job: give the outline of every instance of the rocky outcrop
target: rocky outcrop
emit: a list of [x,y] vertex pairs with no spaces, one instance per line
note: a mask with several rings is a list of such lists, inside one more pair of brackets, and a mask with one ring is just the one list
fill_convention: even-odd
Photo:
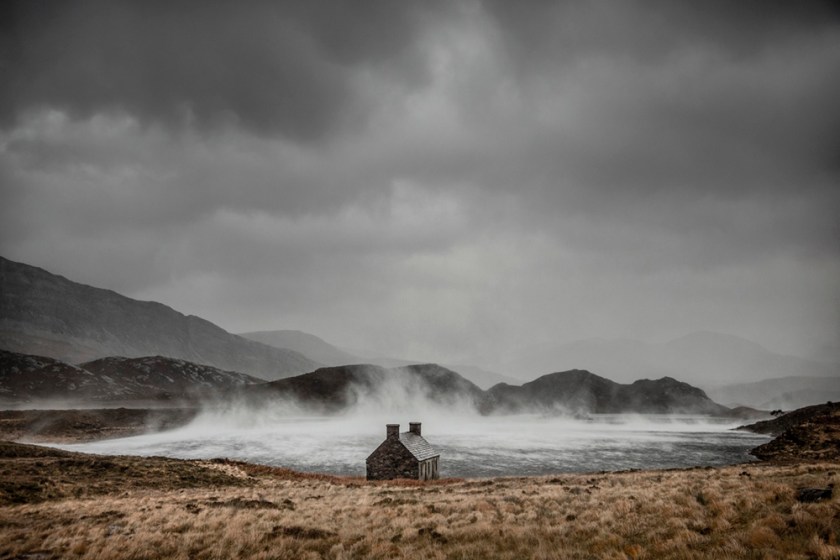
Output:
[[833,425],[806,423],[787,430],[773,440],[752,450],[751,454],[762,460],[795,460],[826,461],[840,459],[840,423]]
[[761,421],[739,427],[738,429],[762,434],[779,435],[789,429],[805,423],[814,423],[818,424],[833,423],[840,411],[840,403],[829,403],[804,407],[778,416],[774,419]]
[[778,435],[775,439],[752,450],[751,454],[763,460],[797,460],[820,461],[840,459],[840,403],[825,403],[827,404],[807,407],[791,412],[773,420],[760,422],[739,428],[759,433]]
[[832,499],[833,495],[834,484],[833,483],[824,488],[801,488],[798,490],[796,495],[797,501],[804,503],[816,503],[824,501],[828,501]]

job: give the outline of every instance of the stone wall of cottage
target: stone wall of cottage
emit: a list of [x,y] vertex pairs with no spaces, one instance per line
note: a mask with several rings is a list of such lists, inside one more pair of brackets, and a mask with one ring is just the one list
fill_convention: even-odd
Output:
[[420,463],[419,468],[419,480],[434,480],[439,478],[438,467],[438,457],[433,457]]
[[398,439],[388,438],[367,458],[367,480],[385,480],[399,478],[419,479],[419,463],[409,451],[400,443]]

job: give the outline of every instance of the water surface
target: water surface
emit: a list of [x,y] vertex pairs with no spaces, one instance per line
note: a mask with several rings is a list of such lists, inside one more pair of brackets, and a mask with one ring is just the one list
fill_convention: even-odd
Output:
[[[755,460],[747,452],[770,439],[766,436],[731,430],[736,425],[730,420],[703,418],[611,415],[595,416],[587,421],[532,415],[493,417],[438,415],[423,421],[423,435],[441,453],[440,476],[461,477],[540,475],[558,473],[723,465]],[[209,458],[222,457],[307,471],[349,475],[365,475],[365,458],[383,441],[386,423],[395,419],[356,415],[329,417],[291,417],[209,412],[201,415],[190,425],[174,431],[90,443],[61,446],[66,449],[103,454],[156,455],[180,458]],[[406,418],[401,429],[405,431],[412,418]]]

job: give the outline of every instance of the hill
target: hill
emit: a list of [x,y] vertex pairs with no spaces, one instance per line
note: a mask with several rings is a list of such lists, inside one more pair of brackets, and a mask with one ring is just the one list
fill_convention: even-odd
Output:
[[0,350],[0,403],[11,404],[18,404],[41,400],[84,401],[108,399],[108,383],[82,368],[47,357],[35,356]]
[[265,380],[241,373],[221,370],[213,367],[160,356],[151,356],[138,358],[108,357],[81,364],[81,367],[97,376],[113,387],[114,400],[125,399],[143,399],[155,396],[160,399],[180,399],[197,400],[223,397],[229,392],[241,387],[265,383]]
[[803,424],[815,422],[822,422],[827,418],[836,417],[840,417],[840,403],[828,403],[805,407],[783,414],[771,420],[764,420],[737,428],[753,432],[777,436],[789,429]]
[[477,407],[485,395],[482,390],[455,372],[434,364],[420,364],[388,369],[369,364],[322,368],[310,373],[275,381],[263,386],[244,388],[241,394],[250,401],[264,403],[282,398],[293,404],[326,412],[336,412],[352,406],[363,406],[372,412],[397,409],[408,412],[416,406],[426,406],[471,407]]
[[190,401],[219,397],[239,387],[264,382],[260,379],[234,372],[223,371],[212,367],[159,356],[136,358],[108,357],[76,366],[45,357],[27,355],[0,350],[0,401],[16,405],[41,401],[58,401],[76,406],[100,403],[119,403],[185,400]]
[[245,389],[240,393],[246,400],[263,404],[280,399],[307,408],[314,408],[324,412],[336,412],[355,404],[359,391],[372,391],[387,377],[387,370],[374,365],[347,365],[334,367],[321,368],[312,372],[271,382],[263,386]]
[[596,413],[632,413],[669,414],[678,413],[720,415],[727,413],[729,409],[715,403],[700,389],[668,377],[655,380],[638,380],[631,384],[620,384],[584,370],[572,370],[545,375],[520,386],[500,384],[489,389],[483,407],[484,412],[521,412],[532,410],[577,414]]
[[[719,386],[731,384],[733,379],[749,382],[770,378],[789,377],[822,377],[839,375],[840,365],[820,362],[773,352],[751,341],[732,335],[703,331],[694,333],[663,343],[649,343],[624,339],[609,340],[601,339],[590,339],[567,343],[552,343],[529,346],[512,353],[510,361],[500,366],[503,371],[513,372],[522,379],[548,371],[577,368],[595,371],[623,383],[642,378],[674,377],[702,387],[709,391]],[[765,402],[741,402],[725,400],[724,404],[743,404],[757,407]]]
[[67,362],[76,363],[109,356],[137,357],[159,355],[212,366],[224,370],[241,372],[267,379],[276,379],[316,369],[321,364],[293,351],[269,346],[231,334],[210,322],[195,316],[186,316],[160,303],[134,300],[114,292],[77,283],[39,268],[0,258],[0,348],[20,353],[47,356]]

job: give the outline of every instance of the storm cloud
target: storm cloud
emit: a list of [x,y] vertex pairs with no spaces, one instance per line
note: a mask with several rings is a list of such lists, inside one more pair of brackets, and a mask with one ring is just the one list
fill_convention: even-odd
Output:
[[475,363],[490,368],[517,347],[591,337],[620,337],[663,341],[701,328],[741,335],[779,351],[840,361],[840,186],[840,14],[831,2],[259,2],[242,5],[219,2],[5,2],[0,17],[0,218],[0,251],[6,256],[134,297],[159,300],[187,313],[199,314],[234,332],[286,328],[308,330],[335,343],[408,358]]
[[365,11],[358,11],[352,2],[253,2],[245,9],[228,2],[112,2],[105,0],[70,3],[43,1],[14,3],[6,9],[4,64],[9,73],[2,101],[4,121],[14,121],[24,109],[45,107],[61,109],[80,119],[106,111],[124,111],[145,122],[207,127],[230,124],[265,134],[279,134],[301,142],[322,139],[366,107],[359,72],[369,72],[397,85],[414,86],[424,82],[424,66],[411,47],[423,17],[420,8],[381,1],[365,3]]

